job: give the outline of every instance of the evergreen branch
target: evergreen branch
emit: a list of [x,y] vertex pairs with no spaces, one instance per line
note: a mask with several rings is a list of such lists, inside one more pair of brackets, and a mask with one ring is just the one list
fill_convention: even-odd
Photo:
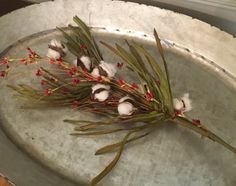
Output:
[[[154,28],[154,34],[157,49],[160,54],[164,67],[164,72],[154,56],[142,46],[134,42],[130,43],[126,41],[128,49],[123,47],[118,44],[114,47],[102,41],[100,43],[111,51],[127,63],[127,68],[136,74],[140,82],[143,89],[139,89],[138,84],[131,85],[111,75],[117,69],[112,69],[112,65],[104,62],[99,48],[89,28],[82,20],[75,16],[74,21],[79,27],[68,25],[72,34],[67,33],[63,29],[59,28],[66,40],[68,49],[79,58],[77,66],[73,66],[66,62],[59,59],[49,59],[53,64],[57,61],[60,69],[55,73],[41,67],[37,71],[36,75],[41,77],[46,84],[46,90],[38,89],[25,84],[11,85],[7,86],[18,93],[18,98],[23,98],[31,103],[36,103],[36,106],[41,106],[45,103],[51,106],[76,106],[77,110],[84,111],[107,116],[104,121],[73,120],[69,119],[63,121],[74,125],[74,132],[70,135],[77,136],[82,136],[103,135],[121,132],[128,132],[125,136],[122,141],[102,147],[96,151],[95,155],[97,155],[117,150],[116,156],[105,169],[92,180],[91,185],[95,185],[114,168],[120,158],[126,144],[141,138],[147,136],[154,127],[156,127],[164,121],[170,120],[176,123],[216,142],[236,154],[236,149],[218,136],[200,124],[195,123],[187,118],[183,117],[184,111],[180,109],[175,110],[170,82],[168,67],[164,56],[164,52],[158,34]],[[28,49],[30,53],[29,58],[23,60],[24,64],[33,63],[39,59],[44,60],[39,55],[30,49]],[[64,47],[54,46],[54,52],[63,51]],[[1,71],[1,76],[5,77],[9,70],[8,64],[5,71]],[[14,59],[8,61],[5,59],[0,61],[1,65],[7,64]],[[183,99],[178,100],[185,110],[186,105]],[[142,134],[129,138],[132,134],[142,132]],[[82,57],[86,58],[84,63]],[[86,65],[91,65],[86,69]],[[103,92],[102,96],[97,96]]]
[[76,15],[73,19],[76,24],[81,28],[81,33],[82,33],[86,36],[82,38],[79,38],[82,40],[86,38],[93,46],[94,51],[96,51],[93,53],[96,53],[96,57],[98,61],[98,62],[102,60],[103,60],[103,58],[98,46],[94,38],[90,32],[90,30],[86,24],[77,16]]
[[[160,54],[163,62],[164,64],[166,74],[168,85],[170,97],[170,100],[173,100],[172,89],[171,91],[170,81],[168,68],[167,63],[164,56],[164,52],[162,47],[160,39],[155,29],[154,30],[154,35],[156,42],[157,47]],[[172,101],[168,104],[170,104],[170,112],[173,117],[174,114],[173,103]]]

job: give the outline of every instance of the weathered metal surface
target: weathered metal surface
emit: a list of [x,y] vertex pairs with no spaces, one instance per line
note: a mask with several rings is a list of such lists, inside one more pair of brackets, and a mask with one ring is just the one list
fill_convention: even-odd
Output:
[[1,32],[5,37],[1,39],[1,50],[18,39],[30,35],[30,34],[54,28],[57,26],[65,26],[73,21],[70,19],[76,14],[88,23],[89,25],[94,26],[117,28],[124,30],[130,30],[139,31],[151,35],[154,27],[156,28],[161,38],[167,39],[187,48],[188,48],[197,53],[202,54],[208,59],[210,59],[224,68],[232,74],[236,73],[235,53],[236,43],[235,38],[228,34],[220,31],[220,30],[205,23],[187,16],[155,7],[143,5],[139,5],[135,3],[128,3],[116,1],[104,0],[94,0],[84,1],[80,0],[76,1],[70,0],[59,0],[52,2],[47,2],[37,5],[33,5],[2,17],[0,21],[1,28]]
[[[236,147],[235,124],[236,116],[235,83],[236,67],[234,61],[236,54],[236,40],[230,35],[199,21],[183,15],[152,7],[130,3],[106,1],[84,1],[60,0],[60,1],[44,3],[19,10],[0,19],[1,28],[0,33],[3,37],[0,44],[0,50],[2,50],[17,40],[29,35],[60,26],[64,26],[71,22],[73,15],[77,14],[90,25],[95,27],[94,32],[98,40],[105,40],[111,43],[118,42],[124,45],[123,38],[135,38],[144,44],[149,49],[154,52],[153,40],[150,36],[154,26],[166,45],[166,56],[170,67],[171,79],[175,95],[180,95],[185,92],[189,92],[193,100],[195,109],[190,113],[192,117],[198,118],[205,122],[209,128],[224,138]],[[102,185],[160,185],[191,186],[200,185],[204,186],[213,185],[220,186],[224,185],[231,186],[235,185],[236,160],[235,156],[218,145],[206,140],[201,140],[199,136],[171,124],[167,124],[159,128],[150,136],[135,143],[127,148],[115,170],[103,180]],[[86,183],[107,165],[106,164],[113,158],[114,154],[109,154],[102,156],[94,156],[95,150],[104,145],[119,140],[118,135],[95,138],[91,137],[74,138],[68,135],[71,131],[72,127],[62,122],[65,118],[96,118],[87,114],[75,112],[70,109],[20,109],[21,104],[12,98],[12,92],[2,87],[0,94],[0,114],[3,127],[6,133],[33,156],[55,171],[76,181]],[[54,37],[61,38],[59,32],[44,32],[20,41],[9,50],[7,54],[20,56],[25,53],[24,50],[28,45],[44,54],[49,40]],[[25,73],[28,78],[17,79],[10,79],[4,83],[30,82],[36,82],[32,71],[19,67],[16,71]],[[115,60],[107,51],[103,50],[108,61]]]
[[79,184],[70,183],[72,181],[67,180],[51,171],[47,168],[38,163],[37,161],[33,160],[24,152],[17,146],[6,136],[2,130],[0,130],[0,173],[5,176],[18,186],[42,186],[40,185],[47,186],[74,186]]

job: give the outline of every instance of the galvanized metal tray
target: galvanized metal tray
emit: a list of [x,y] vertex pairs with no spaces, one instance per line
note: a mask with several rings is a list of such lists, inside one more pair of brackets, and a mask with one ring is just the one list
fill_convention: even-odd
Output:
[[[61,33],[53,29],[57,26],[63,27],[72,22],[72,16],[77,15],[90,25],[97,40],[104,40],[112,44],[117,42],[124,45],[124,39],[135,40],[141,43],[155,54],[154,41],[151,35],[153,28],[156,28],[162,40],[170,70],[171,82],[175,96],[179,96],[185,92],[189,92],[194,104],[194,110],[190,113],[191,117],[201,119],[213,131],[223,137],[232,145],[236,146],[235,124],[236,116],[236,66],[235,62],[236,54],[236,39],[229,35],[207,24],[184,15],[161,9],[132,3],[116,2],[108,0],[102,1],[89,0],[89,1],[58,0],[54,2],[49,2],[19,10],[0,18],[1,28],[0,33],[3,37],[0,43],[0,49],[3,55],[19,56],[25,53],[24,49],[29,46],[45,55],[48,41],[53,38],[62,38]],[[236,156],[210,141],[203,139],[191,132],[170,124],[161,126],[151,135],[130,145],[123,154],[121,160],[111,174],[102,181],[100,185],[156,185],[165,186],[170,185],[181,186],[186,185],[190,186],[199,185],[204,186],[213,185],[220,186],[224,185],[231,186],[236,185]],[[102,170],[114,155],[94,156],[95,149],[119,139],[117,135],[96,138],[92,137],[73,138],[69,134],[72,130],[71,126],[62,122],[64,118],[84,118],[88,119],[95,116],[74,111],[69,108],[53,109],[21,109],[22,104],[12,98],[12,93],[4,84],[24,82],[33,83],[37,81],[33,75],[32,71],[19,66],[17,71],[27,75],[22,78],[9,79],[1,84],[0,99],[0,109],[1,123],[6,134],[35,158],[54,171],[80,184],[87,184],[89,180]],[[118,61],[111,53],[104,49],[102,51],[107,61]]]

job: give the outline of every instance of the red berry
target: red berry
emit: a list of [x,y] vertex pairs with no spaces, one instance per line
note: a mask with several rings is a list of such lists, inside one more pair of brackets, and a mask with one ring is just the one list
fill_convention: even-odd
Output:
[[77,68],[73,67],[70,69],[71,72],[76,73],[78,71]]
[[9,61],[6,57],[0,60],[0,64],[4,64],[2,65],[7,64],[9,63]]
[[38,68],[35,74],[37,76],[41,76],[42,75],[42,71],[39,69]]
[[97,82],[101,82],[102,81],[102,77],[100,76],[98,76],[96,80]]
[[136,89],[138,89],[139,88],[137,84],[136,83],[132,83],[131,86],[131,88]]
[[26,65],[28,64],[27,59],[24,59],[20,60],[20,62]]
[[71,78],[74,74],[69,70],[67,73]]
[[78,68],[73,67],[69,69],[68,74],[70,77],[71,77],[76,74],[78,70],[76,69]]
[[51,58],[50,60],[50,64],[55,64],[55,60]]
[[182,115],[182,111],[180,110],[175,110],[175,115],[177,116]]
[[119,63],[118,61],[117,66],[120,70],[121,68],[122,70],[122,68],[124,64],[123,63]]
[[87,49],[86,45],[81,44],[80,47],[80,49]]
[[73,78],[75,79],[72,79],[72,84],[75,85],[79,84],[80,82],[81,81],[77,78]]
[[124,87],[125,85],[125,81],[124,80],[120,78],[118,81],[118,83],[120,87]]
[[88,76],[87,79],[89,81],[94,81],[94,77],[90,76]]
[[154,97],[152,93],[151,92],[147,92],[146,95],[146,97],[148,101],[152,101]]
[[30,48],[28,46],[27,50],[28,50],[30,54],[29,53],[29,58],[39,57],[38,56],[38,54]]
[[41,80],[41,85],[47,85],[48,83],[49,82],[45,80]]
[[47,96],[49,96],[54,92],[50,89],[46,89],[44,92],[44,94]]
[[6,72],[4,71],[0,71],[0,77],[5,77],[6,76]]

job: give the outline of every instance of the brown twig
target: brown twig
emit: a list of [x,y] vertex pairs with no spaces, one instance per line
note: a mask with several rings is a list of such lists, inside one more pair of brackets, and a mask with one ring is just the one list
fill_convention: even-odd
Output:
[[179,125],[189,129],[199,134],[212,140],[213,141],[218,143],[222,145],[226,148],[232,152],[236,154],[236,148],[235,148],[226,142],[221,138],[215,134],[204,127],[198,126],[194,124],[188,119],[183,117],[179,117],[179,116],[173,119],[173,121]]

